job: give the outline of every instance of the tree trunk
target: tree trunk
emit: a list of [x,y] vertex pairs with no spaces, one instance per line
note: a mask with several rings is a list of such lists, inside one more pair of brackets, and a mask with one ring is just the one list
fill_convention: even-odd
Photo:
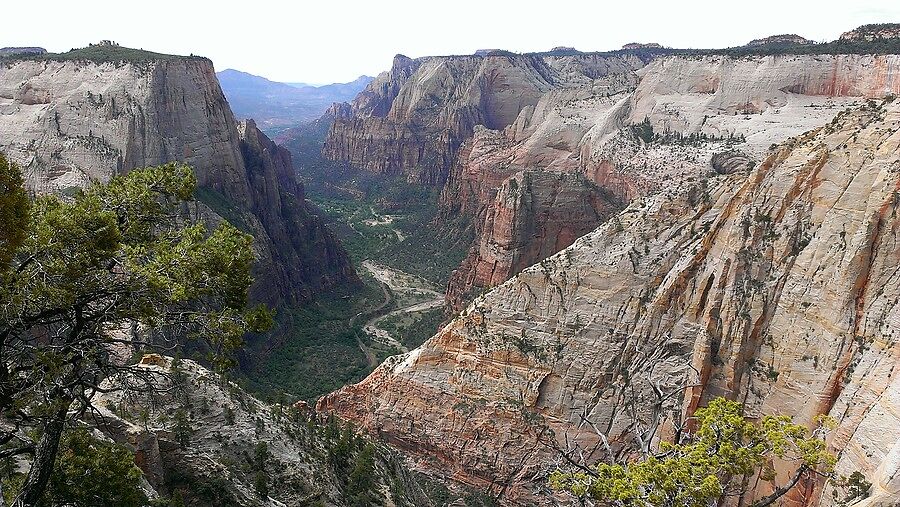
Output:
[[750,507],[765,507],[771,505],[779,498],[785,494],[798,483],[803,474],[809,469],[804,463],[799,468],[789,482],[781,487],[777,487],[773,493],[754,502]]
[[34,507],[41,499],[45,491],[52,472],[59,447],[60,440],[65,426],[66,418],[71,401],[65,401],[63,407],[58,410],[44,427],[44,431],[36,447],[33,461],[27,477],[19,494],[13,502],[13,507]]

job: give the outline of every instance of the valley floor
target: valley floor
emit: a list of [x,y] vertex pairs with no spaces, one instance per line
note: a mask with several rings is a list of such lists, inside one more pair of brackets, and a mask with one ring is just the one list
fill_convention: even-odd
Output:
[[410,187],[403,181],[360,182],[348,177],[336,182],[309,181],[307,195],[347,250],[362,281],[359,285],[345,287],[324,295],[307,307],[280,309],[274,339],[253,346],[244,370],[246,387],[272,401],[313,400],[344,385],[358,382],[388,357],[414,349],[434,334],[447,317],[443,291],[452,270],[459,264],[466,251],[458,245],[468,244],[449,235],[442,236],[433,225],[437,195]]

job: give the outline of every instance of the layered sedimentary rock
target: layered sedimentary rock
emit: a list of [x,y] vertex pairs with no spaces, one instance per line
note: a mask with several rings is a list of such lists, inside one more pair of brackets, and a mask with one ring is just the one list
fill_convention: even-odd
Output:
[[[352,103],[335,107],[336,119],[326,139],[324,153],[327,158],[378,173],[403,174],[412,181],[443,185],[438,226],[463,214],[475,231],[475,242],[448,284],[447,299],[453,309],[461,309],[473,295],[494,285],[561,248],[600,224],[609,213],[590,211],[568,199],[553,200],[554,214],[574,217],[565,233],[545,226],[547,208],[517,208],[514,220],[503,219],[507,197],[497,194],[525,171],[554,173],[541,176],[569,196],[578,195],[607,210],[620,209],[632,199],[653,193],[677,180],[695,179],[708,170],[715,155],[739,150],[746,158],[719,170],[747,170],[764,158],[773,144],[826,123],[844,108],[860,105],[863,100],[900,92],[897,55],[783,55],[736,58],[723,55],[685,55],[645,60],[657,54],[624,51],[615,54],[519,55],[500,53],[482,57],[440,57],[412,60],[398,55],[390,72],[381,75]],[[648,123],[650,134],[642,140],[631,126]]]
[[48,57],[10,59],[0,62],[0,149],[22,165],[28,185],[37,192],[66,192],[135,168],[175,161],[193,166],[201,188],[197,196],[205,206],[253,234],[260,259],[254,293],[261,300],[275,304],[307,301],[313,293],[356,276],[343,250],[304,200],[302,189],[294,177],[289,154],[271,143],[250,123],[238,126],[217,82],[210,60],[151,54],[120,48],[131,60],[95,61]]
[[[826,123],[843,108],[861,104],[866,97],[880,97],[900,91],[900,81],[893,69],[900,68],[898,56],[818,56],[768,56],[737,59],[726,56],[682,56],[659,58],[636,72],[641,79],[637,85],[609,76],[545,93],[535,107],[524,109],[512,124],[501,130],[478,127],[460,151],[460,157],[443,191],[441,204],[446,213],[464,213],[475,217],[476,243],[448,285],[447,298],[453,308],[461,308],[471,295],[518,272],[523,265],[540,261],[554,247],[568,246],[566,242],[534,233],[519,267],[511,260],[520,254],[492,238],[510,237],[525,229],[527,221],[514,225],[493,219],[499,209],[497,193],[506,179],[525,169],[579,174],[605,193],[607,202],[613,207],[654,192],[678,180],[695,179],[717,164],[714,158],[740,149],[743,159],[732,158],[728,167],[720,166],[717,170],[747,170],[764,157],[771,146],[789,137]],[[580,214],[580,209],[568,208],[583,219],[572,221],[576,237],[593,229],[606,217],[602,214]],[[630,126],[644,123],[651,129],[643,139]]]
[[609,57],[590,55],[559,56],[517,55],[504,53],[485,56],[432,57],[413,60],[401,55],[395,57],[391,71],[381,74],[351,103],[340,109],[325,144],[323,153],[327,158],[378,173],[405,175],[410,181],[441,186],[456,161],[459,147],[473,132],[478,125],[497,130],[511,124],[523,109],[535,107],[544,93],[553,89],[587,84],[600,77],[616,74],[633,77],[633,71],[644,64],[640,59],[628,55]]
[[[560,450],[583,449],[588,460],[604,457],[595,427],[606,435],[615,453],[635,446],[628,409],[641,418],[655,398],[651,385],[678,392],[664,412],[669,424],[717,395],[744,401],[749,415],[784,413],[807,425],[819,414],[829,414],[839,421],[828,442],[839,457],[837,471],[845,475],[858,469],[874,484],[868,505],[890,505],[900,501],[897,467],[900,462],[900,378],[896,377],[900,249],[900,103],[881,102],[842,114],[827,125],[783,143],[749,173],[720,174],[712,169],[701,179],[674,180],[659,192],[640,199],[565,250],[527,269],[481,298],[419,349],[388,360],[362,382],[321,399],[318,410],[332,411],[409,453],[426,472],[494,490],[508,504],[544,502],[543,479],[559,459]],[[792,490],[788,505],[831,505],[831,494],[812,478]],[[762,481],[750,496],[766,495],[772,485]],[[781,462],[777,481],[784,482],[792,470]]]
[[659,58],[644,69],[640,84],[631,99],[627,123],[636,123],[648,118],[656,130],[689,133],[701,132],[714,136],[742,135],[746,140],[746,147],[754,154],[762,154],[771,145],[803,131],[820,126],[831,119],[838,111],[857,102],[862,98],[880,98],[887,95],[900,93],[900,55],[781,55],[741,58],[715,56]]

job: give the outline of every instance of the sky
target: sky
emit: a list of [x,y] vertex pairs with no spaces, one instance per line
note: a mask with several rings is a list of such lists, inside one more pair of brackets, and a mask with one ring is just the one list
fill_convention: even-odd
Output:
[[671,0],[569,1],[446,0],[441,2],[394,0],[347,1],[338,0],[213,2],[196,0],[112,1],[98,0],[64,1],[52,0],[39,3],[9,1],[0,10],[6,21],[0,35],[0,46],[40,46],[56,53],[108,38],[126,46],[173,54],[196,54],[211,58],[217,70],[233,68],[279,81],[319,84],[350,81],[361,75],[375,75],[389,68],[394,55],[400,53],[412,57],[453,54],[469,54],[478,49],[502,49],[518,52],[543,51],[560,45],[586,51],[614,50],[629,42],[657,42],[670,47],[708,48],[741,45],[755,38],[782,33],[795,33],[817,41],[834,40],[843,32],[865,23],[900,22],[900,0],[754,0],[750,2]]

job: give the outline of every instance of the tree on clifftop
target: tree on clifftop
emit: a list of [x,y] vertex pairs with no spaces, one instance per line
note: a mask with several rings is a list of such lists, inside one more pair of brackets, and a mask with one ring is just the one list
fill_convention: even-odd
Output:
[[262,307],[248,309],[248,290],[251,283],[252,238],[227,224],[210,231],[204,224],[188,225],[178,218],[177,207],[192,197],[197,182],[189,167],[172,164],[133,171],[106,184],[95,184],[68,200],[47,195],[28,202],[17,167],[0,155],[0,217],[3,221],[0,237],[0,439],[0,459],[29,454],[30,467],[13,502],[16,506],[34,506],[40,502],[49,483],[65,427],[92,409],[92,395],[111,388],[100,383],[113,374],[124,381],[114,389],[158,390],[159,380],[146,369],[132,368],[114,355],[115,348],[151,349],[166,343],[165,337],[202,340],[216,364],[224,366],[246,332],[265,329],[271,322],[271,314]]
[[[551,486],[555,489],[568,491],[580,497],[586,496],[611,506],[709,507],[725,496],[738,496],[746,493],[756,480],[772,482],[773,492],[753,503],[751,507],[761,507],[773,504],[805,477],[832,474],[836,459],[827,449],[823,437],[831,421],[823,417],[818,427],[811,432],[803,425],[793,424],[787,416],[765,416],[758,423],[745,419],[741,403],[717,398],[695,413],[697,431],[685,434],[679,443],[660,443],[658,452],[646,454],[639,460],[628,463],[601,463],[591,466],[582,466],[576,471],[557,470],[550,477]],[[792,463],[797,469],[786,482],[776,485],[775,459]]]

